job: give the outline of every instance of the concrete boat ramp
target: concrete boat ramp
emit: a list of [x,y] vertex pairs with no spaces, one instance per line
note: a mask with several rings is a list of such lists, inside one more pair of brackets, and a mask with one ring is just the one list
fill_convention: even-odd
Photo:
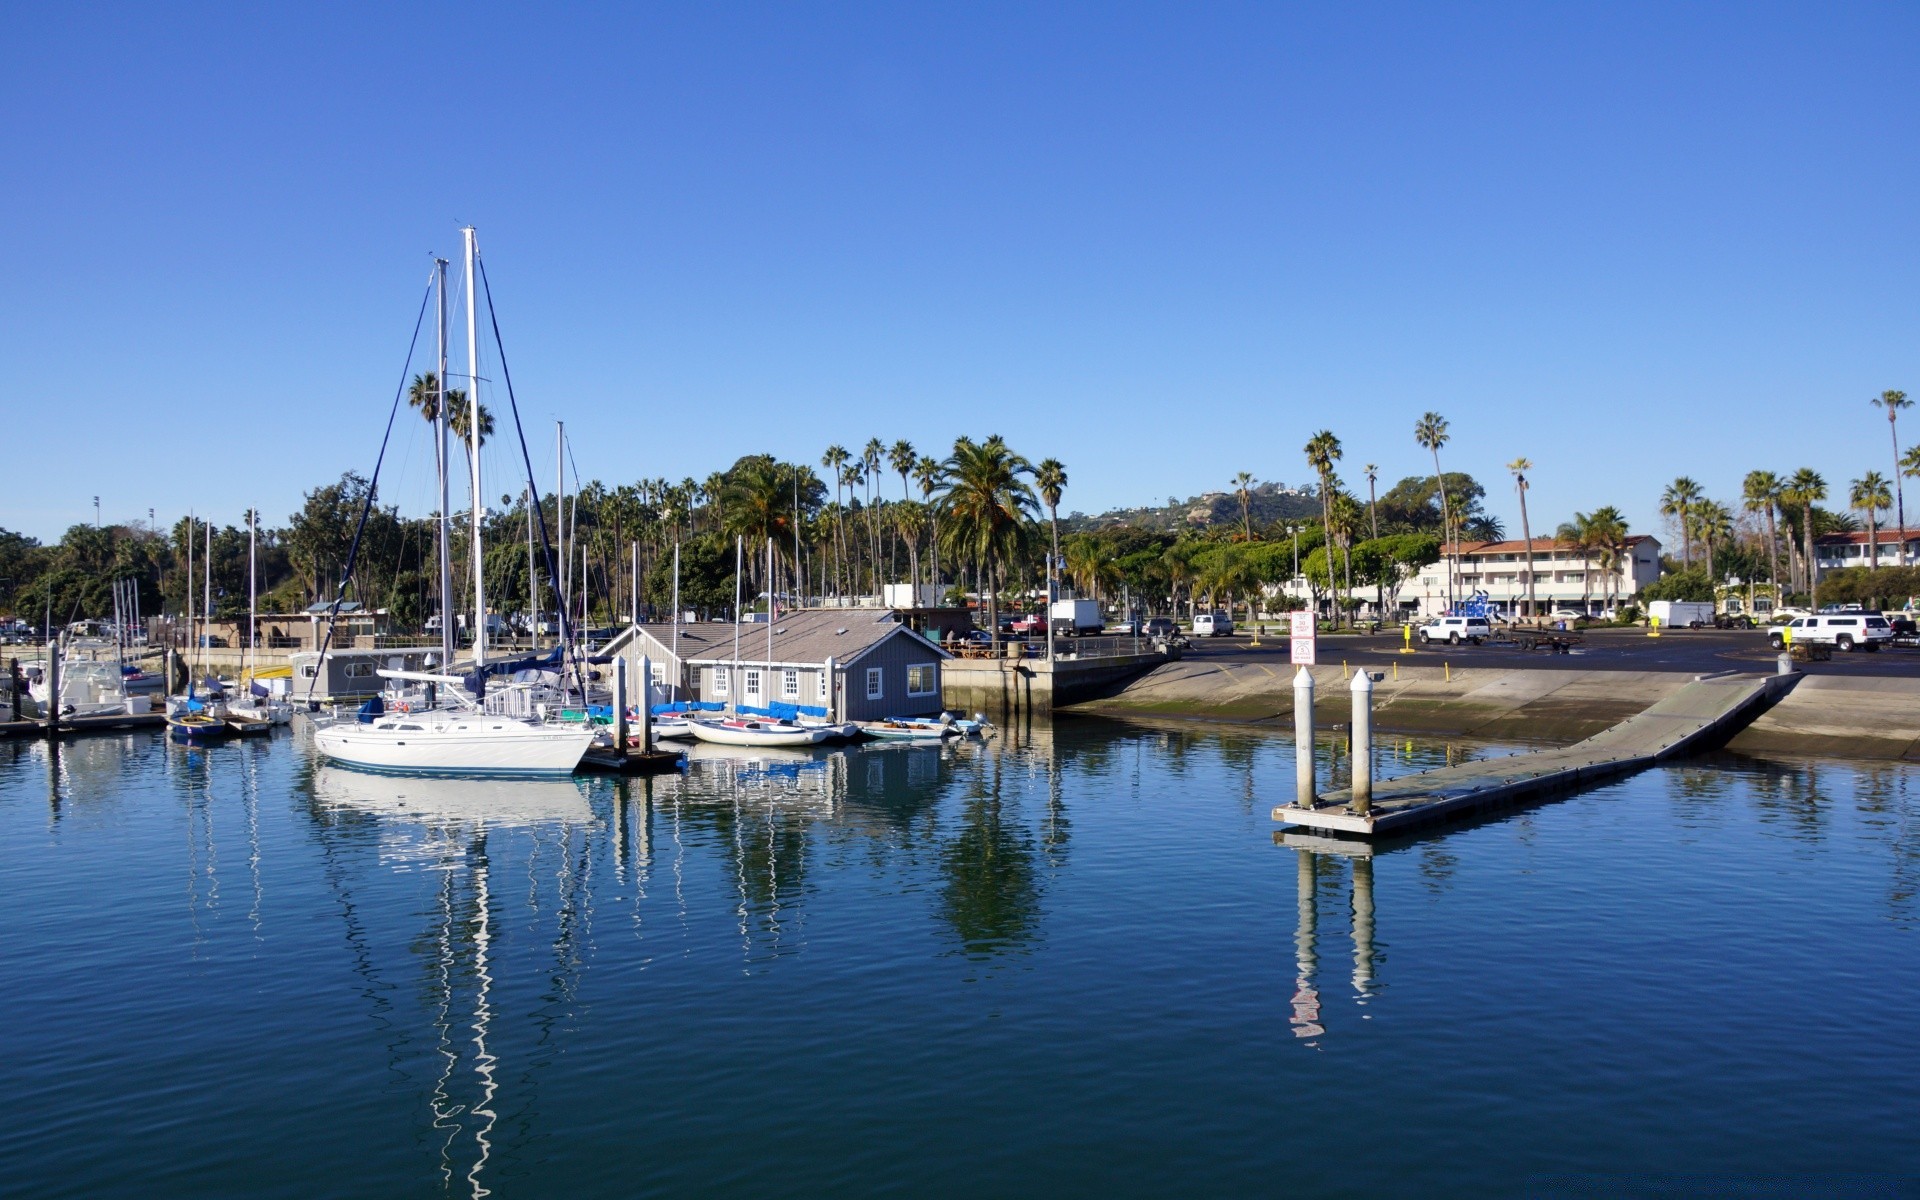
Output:
[[1641,712],[1590,738],[1567,747],[1446,767],[1373,784],[1371,801],[1357,812],[1351,792],[1344,789],[1319,796],[1313,806],[1285,805],[1273,809],[1273,820],[1336,834],[1378,837],[1580,788],[1723,742],[1756,718],[1803,678],[1797,673],[1766,676],[1730,673],[1700,677]]

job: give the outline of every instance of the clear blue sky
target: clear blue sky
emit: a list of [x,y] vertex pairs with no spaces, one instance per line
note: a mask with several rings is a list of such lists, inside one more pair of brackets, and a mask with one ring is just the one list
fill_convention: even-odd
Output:
[[[371,463],[432,251],[455,252],[461,222],[480,227],[536,462],[551,462],[551,419],[568,419],[581,473],[609,481],[705,474],[755,450],[815,461],[827,443],[906,437],[925,450],[1000,431],[1022,452],[1069,465],[1068,507],[1088,511],[1225,487],[1236,471],[1295,484],[1308,476],[1300,447],[1323,425],[1344,439],[1348,482],[1371,460],[1389,480],[1430,469],[1410,430],[1427,408],[1452,419],[1447,463],[1488,483],[1495,512],[1519,526],[1503,463],[1533,458],[1535,528],[1608,502],[1649,528],[1661,485],[1685,472],[1731,503],[1746,469],[1816,467],[1835,485],[1891,462],[1886,427],[1867,397],[1891,386],[1919,393],[1920,10],[1910,5],[666,6],[661,8],[13,5],[0,20],[0,386],[7,479],[0,525],[52,539],[101,500],[107,520],[200,511],[233,522],[250,502],[282,520],[307,488]],[[409,445],[399,499],[421,499],[419,445]]]

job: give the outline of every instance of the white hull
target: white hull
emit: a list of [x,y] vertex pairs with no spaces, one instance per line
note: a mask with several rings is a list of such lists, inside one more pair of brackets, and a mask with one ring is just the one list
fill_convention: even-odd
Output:
[[428,713],[391,715],[368,725],[349,717],[316,727],[313,737],[316,748],[329,759],[351,766],[384,771],[498,775],[571,774],[595,737],[590,727],[539,725],[481,714]]
[[693,723],[693,733],[700,741],[723,745],[758,747],[796,747],[810,745],[825,739],[822,731],[796,726],[783,726],[759,722],[748,722],[742,725],[729,725],[716,722],[701,721]]
[[500,825],[555,823],[589,824],[594,816],[579,782],[572,779],[534,780],[406,779],[369,775],[324,763],[314,774],[315,797],[326,806],[346,808],[404,821],[428,823],[446,822]]
[[655,719],[652,724],[653,735],[656,740],[690,740],[695,738],[692,722],[684,720],[667,720]]

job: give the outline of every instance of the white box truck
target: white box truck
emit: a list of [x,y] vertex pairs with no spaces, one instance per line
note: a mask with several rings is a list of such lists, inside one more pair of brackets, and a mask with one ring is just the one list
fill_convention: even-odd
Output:
[[1709,602],[1654,600],[1649,605],[1649,617],[1658,621],[1661,628],[1692,628],[1711,627],[1714,622],[1714,605]]
[[1099,602],[1088,599],[1055,600],[1051,606],[1049,615],[1051,628],[1054,634],[1060,636],[1075,636],[1102,633],[1103,625]]

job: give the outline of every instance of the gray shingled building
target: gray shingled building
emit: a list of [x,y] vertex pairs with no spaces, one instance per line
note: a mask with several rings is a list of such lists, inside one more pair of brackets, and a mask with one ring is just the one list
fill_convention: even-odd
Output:
[[770,628],[763,622],[740,625],[737,661],[731,623],[684,624],[678,627],[676,657],[674,626],[660,623],[631,626],[601,650],[627,660],[628,679],[638,679],[639,659],[644,655],[654,663],[654,702],[691,699],[723,703],[732,708],[764,709],[785,705],[825,709],[841,720],[871,720],[889,716],[930,715],[941,712],[941,665],[950,655],[900,622],[890,608],[804,609],[782,615]]

